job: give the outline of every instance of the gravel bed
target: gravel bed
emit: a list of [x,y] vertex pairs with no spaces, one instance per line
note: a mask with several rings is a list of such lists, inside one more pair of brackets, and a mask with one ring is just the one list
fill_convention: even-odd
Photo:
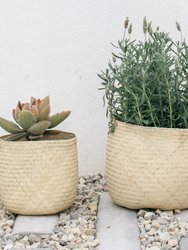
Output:
[[58,223],[54,229],[54,233],[50,235],[38,235],[34,234],[20,235],[22,234],[13,235],[11,234],[14,223],[16,216],[13,214],[5,210],[2,204],[0,204],[0,250],[7,250],[13,248],[33,249],[34,248],[44,248],[51,247],[52,249],[65,250],[72,250],[70,249],[79,250],[94,250],[100,243],[98,239],[96,239],[96,229],[97,213],[99,198],[99,194],[104,191],[106,191],[105,184],[105,180],[103,176],[99,174],[100,175],[88,176],[84,176],[79,178],[78,193],[76,199],[72,207],[63,212],[59,214],[59,218]]
[[141,250],[180,250],[179,243],[181,237],[188,237],[188,223],[180,219],[177,215],[181,213],[181,210],[169,211],[162,211],[158,210],[139,210],[137,214],[138,220],[138,225],[140,232]]

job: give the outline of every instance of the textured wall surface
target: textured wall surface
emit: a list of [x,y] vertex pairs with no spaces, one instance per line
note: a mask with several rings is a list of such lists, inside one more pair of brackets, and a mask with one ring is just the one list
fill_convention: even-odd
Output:
[[171,32],[173,36],[178,37],[174,23],[177,19],[181,24],[186,36],[188,24],[187,14],[188,8],[188,1],[182,0],[93,0],[0,0],[0,91],[1,95],[0,102],[0,115],[11,119],[11,108],[15,106],[18,99],[25,101],[31,96],[43,97],[49,94],[51,98],[53,112],[69,109],[73,111],[68,120],[58,128],[75,132],[78,137],[78,143],[80,174],[90,174],[104,171],[105,153],[105,140],[107,132],[107,122],[102,100],[103,93],[97,90],[101,84],[96,74],[107,65],[112,47],[109,42],[115,43],[123,35],[123,22],[127,15],[133,20],[133,36],[142,39],[142,17],[147,16],[156,26],[160,25],[161,29]]

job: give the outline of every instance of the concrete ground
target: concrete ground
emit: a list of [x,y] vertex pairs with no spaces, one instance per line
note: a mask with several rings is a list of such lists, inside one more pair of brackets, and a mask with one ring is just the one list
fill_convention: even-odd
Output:
[[53,229],[56,224],[57,224],[58,220],[58,215],[40,216],[26,216],[18,215],[15,221],[15,223],[13,229],[13,234],[17,234],[21,233],[25,234],[29,233],[40,234],[49,234],[53,233]]
[[101,194],[98,214],[97,233],[97,237],[100,241],[100,245],[98,246],[97,250],[140,250],[139,230],[137,226],[137,217],[135,211],[120,207],[112,203],[108,193]]
[[[180,241],[180,250],[188,250],[188,238],[182,238]],[[184,221],[188,222],[188,210],[183,210],[181,213],[176,215],[176,217],[178,217],[182,219]]]

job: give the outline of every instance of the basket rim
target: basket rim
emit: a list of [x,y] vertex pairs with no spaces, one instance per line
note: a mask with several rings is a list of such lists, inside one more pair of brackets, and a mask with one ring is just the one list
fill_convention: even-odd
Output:
[[60,139],[44,140],[30,140],[26,141],[28,140],[22,141],[8,141],[1,139],[3,136],[7,136],[5,135],[0,136],[0,143],[4,143],[8,144],[13,143],[15,144],[16,143],[22,144],[27,143],[37,144],[41,143],[45,144],[52,143],[56,143],[57,145],[58,141],[60,143],[72,142],[77,141],[77,137],[76,136],[74,133],[65,131],[61,131],[61,132],[66,134],[69,135],[73,136],[72,138],[68,139]]
[[169,130],[173,131],[171,130],[175,131],[179,131],[183,132],[183,131],[187,133],[188,132],[188,128],[175,128],[159,127],[153,127],[138,125],[125,122],[120,121],[116,119],[115,118],[115,122],[120,125],[125,127],[129,127],[137,129],[153,130],[166,130],[171,131]]

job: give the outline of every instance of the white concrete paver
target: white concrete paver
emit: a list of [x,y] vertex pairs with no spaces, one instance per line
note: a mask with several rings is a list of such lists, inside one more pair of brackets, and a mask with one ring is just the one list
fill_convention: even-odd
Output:
[[177,219],[178,218],[181,218],[182,221],[184,221],[188,222],[188,210],[186,209],[184,210],[182,210],[180,214],[176,214]]
[[[188,222],[188,210],[186,209],[187,210],[182,210],[180,214],[176,214],[177,219],[178,218],[181,218],[182,221],[184,221]],[[179,244],[180,246],[180,250],[188,250],[188,238],[184,238],[182,237]]]
[[100,197],[99,209],[98,212],[97,233],[97,237],[100,241],[100,245],[98,246],[97,250],[140,250],[139,230],[137,224],[137,216],[135,211],[120,207],[112,203],[108,193],[102,193]]
[[180,243],[180,250],[188,250],[188,238],[181,238]]
[[58,215],[39,216],[26,216],[18,215],[15,221],[15,223],[13,229],[13,234],[26,233],[32,233],[45,234],[49,234],[53,233],[53,230],[58,221]]

